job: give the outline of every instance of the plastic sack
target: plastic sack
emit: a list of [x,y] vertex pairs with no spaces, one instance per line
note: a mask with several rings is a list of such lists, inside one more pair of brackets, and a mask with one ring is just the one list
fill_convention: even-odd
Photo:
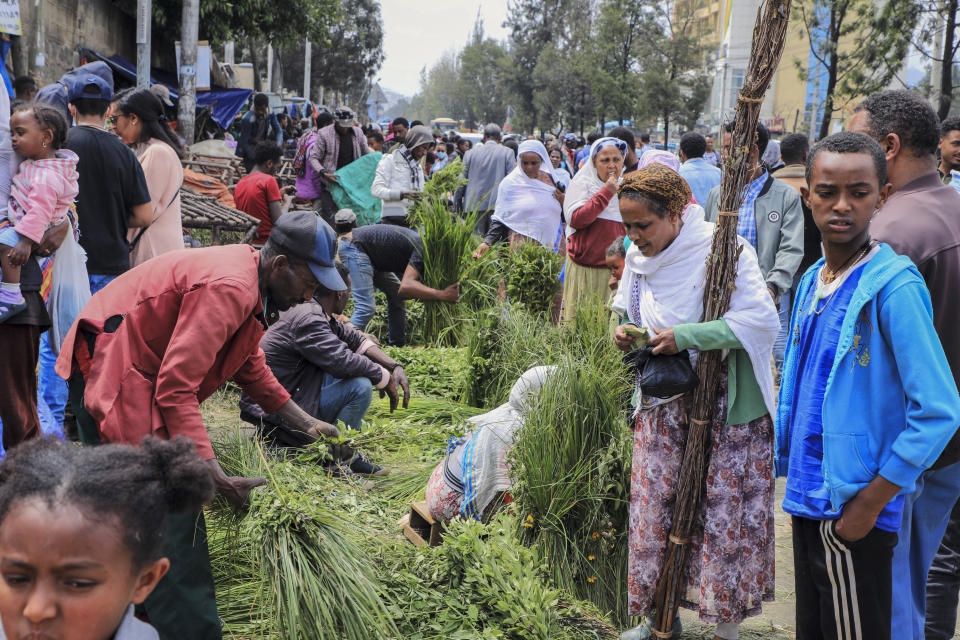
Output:
[[50,345],[54,353],[58,353],[65,337],[76,318],[91,298],[89,280],[86,268],[86,253],[72,233],[67,233],[64,241],[53,257],[52,278],[49,295],[47,299],[47,308],[52,320],[50,331]]
[[373,152],[362,157],[334,172],[340,181],[329,183],[329,189],[332,197],[338,208],[351,208],[357,216],[357,225],[362,226],[379,222],[381,217],[382,201],[371,194],[371,186],[375,177],[377,166],[383,153]]

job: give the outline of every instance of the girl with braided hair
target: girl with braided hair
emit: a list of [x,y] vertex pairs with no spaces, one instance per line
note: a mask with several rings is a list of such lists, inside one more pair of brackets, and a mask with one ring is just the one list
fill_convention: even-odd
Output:
[[[688,549],[683,606],[699,612],[700,619],[716,625],[715,638],[736,640],[740,621],[760,613],[762,602],[772,600],[774,592],[774,470],[772,453],[774,397],[770,358],[779,326],[777,312],[767,291],[751,246],[743,246],[729,309],[722,319],[702,323],[706,262],[711,252],[714,224],[705,222],[699,205],[690,204],[691,190],[677,172],[657,162],[624,176],[618,190],[620,213],[632,245],[626,255],[624,271],[613,305],[616,312],[628,315],[629,323],[648,330],[653,357],[687,351],[695,368],[698,352],[713,349],[728,350],[711,431],[712,444],[705,496]],[[631,615],[649,616],[663,565],[687,434],[693,392],[671,397],[655,397],[638,384],[635,395],[635,442],[632,468],[628,573],[629,606]],[[632,349],[635,341],[621,324],[615,331],[615,342],[624,352]],[[629,640],[648,637],[644,624],[623,634]]]
[[170,442],[148,437],[137,447],[116,444],[80,448],[55,438],[36,439],[12,449],[0,466],[0,638],[40,637],[67,640],[155,640],[159,637],[154,628],[134,617],[134,607],[142,604],[147,616],[177,603],[152,601],[150,595],[159,580],[169,573],[174,580],[183,580],[184,567],[171,566],[163,551],[169,515],[194,512],[213,497],[213,480],[206,463],[196,454],[192,442],[183,437]]

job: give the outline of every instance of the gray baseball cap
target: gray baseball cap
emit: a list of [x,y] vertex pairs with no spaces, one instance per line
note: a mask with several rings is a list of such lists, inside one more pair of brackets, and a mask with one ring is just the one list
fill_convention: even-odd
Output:
[[337,225],[355,223],[357,219],[355,212],[349,208],[345,208],[337,211],[335,215],[335,222]]
[[337,234],[315,211],[297,210],[284,213],[275,223],[268,238],[289,256],[306,261],[314,275],[321,285],[332,291],[343,291],[348,289],[335,268],[335,258],[337,250]]

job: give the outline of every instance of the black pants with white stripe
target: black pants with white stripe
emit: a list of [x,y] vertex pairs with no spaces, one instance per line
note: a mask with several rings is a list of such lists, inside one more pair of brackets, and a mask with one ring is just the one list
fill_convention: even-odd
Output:
[[864,538],[856,542],[843,541],[834,531],[835,521],[822,521],[793,516],[793,542],[796,594],[796,640],[891,640],[891,567],[893,550],[897,542],[897,534],[875,528]]

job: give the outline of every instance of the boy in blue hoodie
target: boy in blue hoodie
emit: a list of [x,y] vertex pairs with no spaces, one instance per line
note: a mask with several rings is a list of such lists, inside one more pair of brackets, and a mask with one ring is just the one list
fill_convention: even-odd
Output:
[[869,222],[889,192],[884,152],[872,138],[845,131],[818,142],[808,158],[803,196],[822,235],[824,257],[806,272],[798,287],[779,398],[776,434],[776,472],[788,478],[783,509],[792,516],[796,590],[797,640],[885,640],[891,638],[891,561],[900,523],[904,494],[911,491],[919,475],[935,461],[960,422],[960,397],[933,324],[929,294],[920,275],[909,259],[870,239]]

